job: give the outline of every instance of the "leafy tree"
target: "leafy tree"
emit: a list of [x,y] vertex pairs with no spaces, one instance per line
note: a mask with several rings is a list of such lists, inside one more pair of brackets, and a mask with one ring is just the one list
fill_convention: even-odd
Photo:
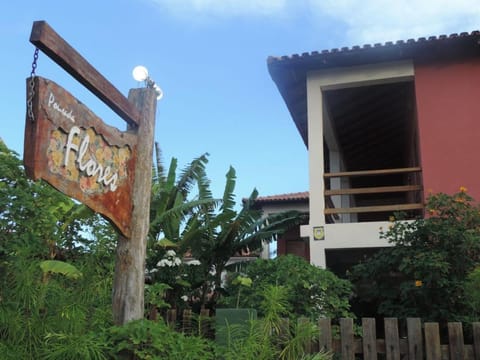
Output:
[[359,301],[374,304],[374,311],[385,316],[407,317],[411,316],[433,321],[456,320],[463,320],[472,313],[472,308],[466,296],[465,287],[468,275],[478,266],[480,258],[480,208],[467,193],[463,186],[458,193],[451,195],[441,193],[429,196],[426,207],[428,217],[411,222],[395,221],[381,235],[392,243],[393,247],[382,250],[365,263],[357,265],[352,271],[352,280],[355,284]]
[[[346,280],[341,279],[328,270],[322,269],[309,263],[302,258],[294,255],[284,255],[271,260],[259,259],[249,264],[244,274],[252,280],[252,285],[248,287],[243,287],[241,291],[240,306],[261,309],[262,293],[266,287],[274,285],[282,285],[286,290],[289,313],[296,317],[305,316],[316,319],[322,316],[334,318],[353,316],[349,311],[349,299],[351,292],[351,284]],[[223,301],[226,306],[233,306],[233,301],[237,301],[235,294],[239,291],[238,287],[242,284],[235,284],[236,275],[234,273],[228,287],[231,296]]]

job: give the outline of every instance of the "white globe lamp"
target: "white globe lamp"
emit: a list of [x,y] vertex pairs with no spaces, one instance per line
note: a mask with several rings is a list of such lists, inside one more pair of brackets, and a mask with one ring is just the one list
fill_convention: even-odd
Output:
[[148,71],[146,67],[142,66],[137,66],[133,69],[132,73],[133,77],[135,80],[140,82],[145,81],[148,79]]

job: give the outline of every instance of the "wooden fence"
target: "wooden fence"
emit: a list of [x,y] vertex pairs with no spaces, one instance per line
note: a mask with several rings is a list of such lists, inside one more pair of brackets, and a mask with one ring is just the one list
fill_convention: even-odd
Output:
[[[305,345],[307,352],[314,353],[322,350],[326,350],[337,355],[343,360],[363,359],[368,360],[378,359],[395,360],[415,360],[419,359],[434,360],[480,360],[480,322],[469,323],[469,338],[473,339],[465,345],[463,324],[459,322],[449,322],[443,326],[435,322],[428,322],[422,323],[419,318],[408,318],[400,324],[398,318],[385,318],[380,331],[381,335],[377,338],[378,325],[375,318],[362,318],[360,326],[355,326],[352,318],[343,318],[333,324],[331,319],[323,318],[318,320],[319,337],[317,342]],[[212,335],[214,325],[213,318],[209,318],[208,310],[204,311],[192,322],[192,312],[186,309],[179,320],[175,311],[169,310],[166,319],[167,323],[176,326],[178,330],[189,333],[201,334],[205,336]]]
[[384,318],[383,338],[377,338],[377,325],[374,318],[363,318],[361,322],[361,329],[362,337],[355,337],[353,319],[346,318],[339,321],[340,335],[338,339],[333,338],[332,333],[331,319],[319,319],[320,336],[318,346],[341,355],[341,360],[348,360],[357,358],[370,359],[390,359],[394,360],[407,359],[412,360],[421,359],[434,360],[453,359],[457,360],[472,359],[480,359],[480,323],[472,323],[472,330],[473,344],[465,344],[462,323],[458,322],[451,322],[446,325],[447,332],[443,343],[441,341],[440,323],[432,322],[426,322],[422,324],[421,320],[417,318],[406,318],[406,333],[400,334],[398,318]]

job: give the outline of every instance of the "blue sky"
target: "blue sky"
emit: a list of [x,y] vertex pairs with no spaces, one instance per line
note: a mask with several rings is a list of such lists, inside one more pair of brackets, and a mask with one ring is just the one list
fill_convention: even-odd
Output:
[[[480,5],[477,0],[380,1],[382,0],[143,0],[18,1],[0,4],[0,71],[2,82],[0,89],[0,136],[10,148],[22,155],[25,111],[25,79],[30,75],[34,46],[28,41],[33,21],[44,20],[51,26],[124,94],[131,88],[141,86],[131,77],[132,69],[137,65],[146,65],[151,76],[164,91],[164,97],[158,104],[155,139],[162,146],[164,162],[169,163],[171,156],[178,157],[181,167],[206,151],[211,154],[207,170],[215,197],[222,194],[225,174],[231,164],[237,171],[237,199],[248,196],[255,187],[262,196],[308,190],[308,154],[285,105],[267,71],[266,60],[269,55],[278,56],[340,47],[480,30]],[[36,73],[58,83],[83,102],[106,123],[123,130],[126,123],[41,52]]]

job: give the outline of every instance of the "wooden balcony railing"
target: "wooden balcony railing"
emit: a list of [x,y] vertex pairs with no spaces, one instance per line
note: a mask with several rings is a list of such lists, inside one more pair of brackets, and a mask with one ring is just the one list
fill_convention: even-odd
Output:
[[[327,201],[327,207],[325,210],[325,215],[349,214],[358,213],[389,212],[415,210],[421,210],[425,206],[420,202],[407,202],[387,205],[379,203],[378,205],[363,206],[359,206],[344,208],[336,208],[332,206],[332,201]],[[355,188],[331,189],[325,190],[324,195],[329,200],[331,196],[352,195],[381,194],[408,192],[419,192],[423,190],[423,186],[417,183],[409,184],[405,182],[401,185],[370,187]],[[355,171],[347,172],[325,173],[323,178],[327,179],[343,177],[359,177],[368,176],[375,177],[396,174],[408,174],[421,172],[421,167],[411,167],[407,168],[402,168],[375,170]],[[422,196],[418,196],[415,198],[422,198]]]

